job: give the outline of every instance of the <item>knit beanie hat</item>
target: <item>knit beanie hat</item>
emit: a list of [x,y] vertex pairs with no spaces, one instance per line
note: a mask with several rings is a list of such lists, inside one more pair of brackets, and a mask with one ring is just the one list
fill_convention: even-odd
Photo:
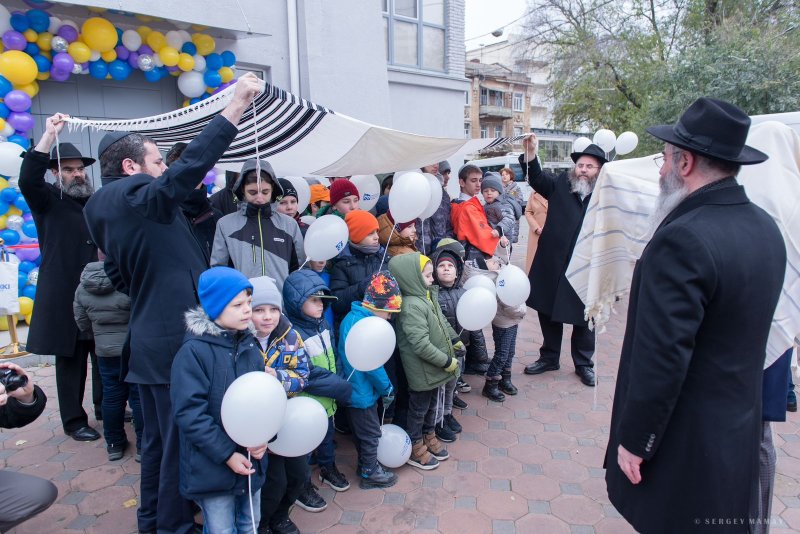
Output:
[[439,253],[436,260],[436,266],[438,266],[442,261],[446,261],[451,262],[454,266],[458,265],[456,258],[457,258],[456,254],[448,250],[446,250]]
[[360,197],[357,187],[353,183],[346,179],[338,179],[331,184],[330,189],[330,203],[335,204],[347,196],[353,195]]
[[415,224],[416,219],[409,221],[401,223],[396,223],[394,219],[390,210],[386,210],[386,214],[390,222],[397,226],[397,233],[401,232],[405,229]]
[[298,200],[298,194],[295,187],[289,180],[282,178],[281,177],[278,181],[283,191],[282,197],[291,196]]
[[269,305],[274,306],[282,311],[282,299],[281,292],[279,291],[273,278],[266,276],[263,276],[250,279],[253,288],[252,301],[252,307],[255,308],[262,305]]
[[367,211],[361,210],[355,210],[346,214],[345,219],[348,228],[350,241],[357,244],[367,237],[371,232],[379,230],[379,224],[377,220],[372,214]]
[[439,172],[440,174],[444,174],[446,172],[451,171],[451,166],[447,160],[440,162],[438,166],[439,168]]
[[457,254],[464,261],[466,253],[463,245],[458,241],[452,238],[442,238],[437,242],[436,249],[445,248]]
[[330,192],[324,185],[320,184],[314,184],[310,186],[310,193],[311,191],[310,203],[315,203],[321,201],[330,202]]
[[198,285],[198,295],[202,307],[211,320],[215,320],[223,311],[230,301],[234,299],[241,291],[254,288],[249,280],[240,272],[228,267],[217,266],[209,269],[200,274]]
[[497,173],[493,172],[489,172],[484,177],[481,183],[481,191],[488,189],[495,189],[498,193],[502,194],[504,190],[501,177]]
[[380,311],[393,313],[397,313],[401,311],[402,297],[398,283],[388,270],[382,270],[372,276],[369,284],[366,289],[362,304],[366,308],[372,311]]

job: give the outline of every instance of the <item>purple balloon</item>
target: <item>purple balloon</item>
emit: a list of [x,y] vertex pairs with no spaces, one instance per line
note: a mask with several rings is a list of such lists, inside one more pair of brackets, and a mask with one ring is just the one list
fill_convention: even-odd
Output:
[[74,60],[68,53],[64,52],[60,52],[53,57],[52,66],[53,70],[56,70],[66,72],[71,72],[74,65]]
[[147,54],[149,55],[153,55],[154,53],[153,49],[147,45],[142,45],[138,50],[139,55]]
[[203,184],[208,185],[209,185],[213,184],[216,178],[216,172],[212,167],[212,169],[208,171],[203,180]]
[[34,124],[34,120],[31,114],[27,112],[11,112],[5,121],[12,126],[17,132],[25,132],[33,128]]
[[115,48],[115,50],[117,54],[117,58],[121,60],[126,60],[128,59],[131,52],[126,48],[124,46],[120,45]]
[[12,111],[19,112],[28,111],[31,106],[31,99],[28,94],[20,90],[12,90],[5,95],[4,100],[5,105]]
[[138,62],[139,54],[136,52],[129,52],[129,55],[127,59],[128,64],[134,69],[138,69]]
[[9,50],[24,50],[27,45],[27,42],[25,38],[21,33],[14,30],[8,30],[3,34],[2,38],[2,42],[5,48]]
[[39,248],[18,248],[15,253],[18,258],[22,261],[35,261],[40,254]]
[[27,213],[22,215],[23,219],[26,223],[27,222],[34,220],[31,213]]
[[50,79],[54,81],[61,82],[68,80],[71,72],[65,72],[60,70],[52,69],[50,70],[51,75]]
[[167,69],[171,74],[171,72],[175,72],[180,69],[179,68],[178,66],[171,66],[167,67]]
[[70,43],[74,42],[78,36],[78,32],[74,27],[65,24],[60,27],[58,31],[58,35],[66,40]]

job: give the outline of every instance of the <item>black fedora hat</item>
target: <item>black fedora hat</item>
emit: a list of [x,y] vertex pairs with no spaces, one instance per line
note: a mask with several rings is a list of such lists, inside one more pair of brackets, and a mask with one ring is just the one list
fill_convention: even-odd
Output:
[[659,139],[680,148],[703,155],[730,162],[745,165],[760,163],[768,159],[768,155],[745,144],[751,121],[745,112],[736,106],[721,100],[705,97],[701,97],[691,104],[674,125],[660,125],[647,128],[647,132]]
[[589,144],[583,151],[570,153],[570,156],[575,164],[579,158],[583,156],[591,156],[599,160],[602,165],[608,162],[606,154],[598,145],[594,144]]
[[58,159],[64,160],[75,159],[80,159],[85,166],[90,166],[96,161],[94,158],[84,157],[76,147],[72,143],[64,142],[66,143],[61,143],[56,147],[51,150],[51,158],[49,164],[49,168],[58,168]]

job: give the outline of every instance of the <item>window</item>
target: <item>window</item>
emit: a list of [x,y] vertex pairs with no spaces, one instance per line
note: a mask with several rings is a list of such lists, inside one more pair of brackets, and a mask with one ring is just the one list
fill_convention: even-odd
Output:
[[571,161],[569,155],[571,153],[572,149],[571,141],[567,140],[563,141],[551,140],[542,140],[540,143],[540,155],[544,161],[554,163]]
[[493,104],[496,106],[503,107],[504,105],[504,95],[502,92],[496,91],[492,91],[493,100]]
[[488,89],[482,87],[480,90],[480,105],[488,105],[489,97],[489,93]]
[[515,92],[513,95],[513,100],[512,107],[513,111],[518,111],[520,112],[524,111],[524,94]]
[[465,105],[469,106],[471,103],[471,90],[467,90],[469,91],[465,91]]
[[447,38],[445,23],[445,0],[382,0],[387,60],[387,64],[415,67],[427,70],[445,71],[446,42]]
[[523,131],[522,127],[514,127],[514,137],[523,135]]
[[464,137],[467,139],[471,138],[471,127],[470,123],[464,123]]
[[497,137],[502,137],[503,133],[503,129],[502,125],[497,125],[499,126],[495,126],[494,131],[494,136]]
[[488,138],[488,127],[486,126],[481,126],[480,129],[480,137],[483,138]]

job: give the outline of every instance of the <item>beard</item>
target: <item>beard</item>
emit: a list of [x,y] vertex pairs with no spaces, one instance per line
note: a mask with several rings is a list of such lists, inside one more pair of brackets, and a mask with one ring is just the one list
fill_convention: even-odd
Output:
[[73,198],[88,198],[94,193],[94,189],[91,183],[87,181],[81,182],[74,181],[67,186],[62,185],[62,189],[65,194]]
[[593,178],[589,178],[588,175],[578,175],[574,168],[569,171],[569,183],[571,192],[580,194],[579,195],[583,198],[592,193],[597,179],[597,175]]
[[660,184],[660,192],[656,202],[656,207],[651,219],[651,231],[654,231],[666,217],[671,212],[688,196],[689,192],[687,187],[684,181],[675,169],[671,169],[664,177]]

